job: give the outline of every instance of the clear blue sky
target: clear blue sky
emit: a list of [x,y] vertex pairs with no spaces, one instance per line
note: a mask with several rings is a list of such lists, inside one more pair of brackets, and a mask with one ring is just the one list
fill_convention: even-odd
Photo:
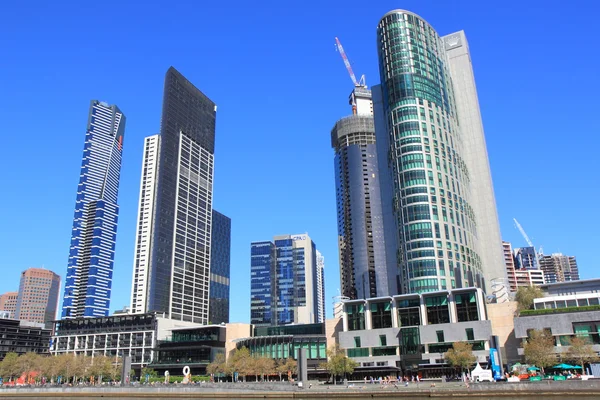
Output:
[[599,6],[593,1],[404,1],[341,1],[298,2],[190,1],[6,2],[0,12],[0,89],[1,153],[0,292],[18,289],[19,273],[29,267],[43,265],[64,277],[89,103],[93,98],[117,104],[127,117],[120,191],[120,212],[112,298],[113,310],[129,303],[143,137],[159,131],[164,73],[171,64],[218,104],[216,142],[214,208],[232,218],[231,321],[249,321],[249,242],[268,239],[277,234],[308,232],[326,258],[327,313],[331,314],[331,298],[339,287],[333,160],[329,131],[337,119],[350,113],[346,101],[352,85],[334,45],[334,36],[340,37],[357,75],[366,74],[369,86],[379,82],[375,44],[376,26],[383,13],[400,7],[420,14],[442,35],[464,29],[470,44],[492,168],[503,238],[520,247],[524,242],[511,221],[516,216],[537,245],[543,245],[545,251],[577,255],[583,279],[597,277],[600,212],[598,100],[600,85],[597,21]]

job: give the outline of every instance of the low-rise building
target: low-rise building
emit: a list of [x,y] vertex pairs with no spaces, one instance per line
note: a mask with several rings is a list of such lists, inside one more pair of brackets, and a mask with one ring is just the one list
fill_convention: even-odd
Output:
[[55,332],[52,339],[51,354],[56,355],[67,353],[91,356],[102,355],[118,357],[123,356],[131,356],[132,368],[138,370],[154,361],[155,355],[155,349],[159,340],[164,340],[171,334],[171,330],[180,327],[199,326],[190,322],[172,320],[153,313],[144,314],[133,314],[115,315],[106,317],[66,319],[55,321]]
[[28,352],[32,352],[40,354],[49,354],[51,334],[51,329],[45,329],[42,324],[16,320],[0,318],[0,360],[3,360],[7,353],[14,352],[20,355]]
[[[545,297],[534,299],[534,309],[522,311],[519,316],[515,318],[515,337],[521,341],[526,340],[532,330],[547,330],[555,339],[555,345],[554,350],[557,355],[567,351],[570,339],[575,336],[586,338],[590,341],[595,351],[600,352],[600,279],[585,280],[541,285]],[[518,351],[521,356],[524,352],[521,346]]]
[[486,363],[489,357],[490,341],[492,333],[482,290],[478,288],[464,288],[444,291],[373,298],[362,300],[352,300],[344,302],[343,330],[339,335],[340,346],[345,349],[349,357],[359,363],[354,376],[378,374],[412,374],[419,373],[424,377],[438,377],[451,372],[442,355],[458,341],[471,343],[478,362]]

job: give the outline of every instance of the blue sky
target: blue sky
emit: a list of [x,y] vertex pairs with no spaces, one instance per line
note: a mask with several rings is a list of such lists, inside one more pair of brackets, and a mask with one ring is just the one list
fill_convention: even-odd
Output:
[[530,1],[418,1],[235,2],[169,2],[137,1],[71,2],[23,1],[4,4],[0,13],[0,129],[2,134],[0,218],[0,292],[18,289],[19,273],[29,267],[42,265],[64,276],[89,103],[92,98],[117,104],[127,117],[120,191],[120,213],[112,298],[113,310],[129,303],[143,137],[159,131],[164,73],[172,64],[218,105],[216,143],[214,208],[232,218],[231,321],[249,321],[249,242],[268,239],[277,234],[308,232],[326,258],[327,313],[331,315],[331,299],[339,287],[333,159],[329,133],[336,120],[350,113],[346,100],[353,85],[334,46],[334,36],[340,37],[357,75],[366,74],[369,86],[379,82],[375,42],[376,26],[383,13],[395,8],[409,9],[425,18],[442,35],[465,29],[469,41],[482,110],[503,238],[518,246],[526,244],[511,222],[516,216],[536,245],[543,245],[544,251],[576,255],[583,278],[598,277],[597,260],[600,185],[598,110],[599,79],[596,20],[599,7],[594,1]]

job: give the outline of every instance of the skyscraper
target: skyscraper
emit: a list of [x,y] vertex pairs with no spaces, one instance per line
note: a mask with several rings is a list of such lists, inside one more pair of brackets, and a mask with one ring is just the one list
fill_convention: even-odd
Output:
[[[488,225],[479,226],[477,212],[471,203],[472,191],[486,189],[475,185],[492,184],[485,177],[475,178],[469,169],[470,165],[483,165],[481,159],[471,162],[472,153],[477,151],[487,164],[485,141],[480,139],[476,145],[464,144],[472,136],[484,135],[479,123],[459,120],[460,109],[477,105],[472,97],[475,90],[471,72],[464,63],[449,61],[454,55],[432,27],[419,16],[405,10],[394,10],[384,15],[377,28],[377,37],[381,85],[373,88],[375,126],[378,151],[387,258],[399,266],[400,293],[423,292],[471,286],[485,287],[486,280],[506,275],[503,260],[501,242],[480,244],[479,231]],[[480,252],[497,245],[493,263],[484,268]],[[492,209],[495,216],[495,204],[481,200],[481,204]],[[455,79],[453,72],[465,74],[462,79]],[[480,118],[478,110],[468,118]]]
[[443,37],[450,73],[454,87],[454,97],[463,150],[461,154],[466,164],[469,175],[471,189],[470,202],[474,212],[477,225],[477,242],[483,275],[488,282],[493,278],[506,278],[506,272],[503,262],[502,244],[493,184],[486,143],[469,47],[464,30]]
[[160,135],[147,138],[145,142],[144,167],[142,174],[132,293],[132,312],[154,311],[167,313],[171,319],[206,324],[209,320],[209,302],[213,175],[216,105],[172,66],[166,73]]
[[324,304],[324,291],[318,288],[317,250],[314,243],[307,234],[274,236],[274,242],[252,242],[251,247],[251,323],[258,325],[283,325],[293,323],[312,323],[319,322],[319,315],[325,311],[319,308],[319,303]]
[[117,106],[98,101],[93,99],[90,105],[80,178],[77,193],[69,258],[63,299],[62,318],[92,317],[107,316],[109,310],[119,207],[117,203],[125,126],[125,117]]
[[16,318],[16,308],[18,296],[18,292],[7,292],[0,295],[0,311],[9,312],[9,318]]
[[22,320],[40,323],[49,323],[48,328],[52,325],[50,322],[56,319],[56,313],[59,299],[60,281],[60,276],[53,272],[42,268],[29,268],[21,273],[21,277],[16,308],[16,318]]
[[568,256],[561,253],[552,253],[554,254],[540,256],[540,266],[544,273],[546,279],[546,283],[554,283],[580,280],[576,258],[573,256]]
[[209,315],[209,322],[213,324],[229,323],[230,276],[231,227],[231,219],[213,209],[212,216],[211,249],[210,272]]
[[317,322],[325,322],[326,317],[325,304],[325,278],[324,274],[325,262],[324,257],[317,249],[316,254],[316,273],[317,287],[316,291],[317,303]]
[[158,161],[158,155],[160,139],[160,135],[154,135],[145,138],[144,143],[138,214],[137,219],[137,227],[135,243],[135,250],[130,309],[132,313],[143,313],[148,311],[147,305],[147,301],[149,277],[149,268],[151,257],[150,252],[154,221],[154,201],[156,188]]
[[335,154],[334,162],[335,168],[338,229],[338,247],[339,251],[341,290],[343,295],[352,299],[385,296],[397,294],[397,266],[386,262],[378,162],[375,140],[375,131],[373,119],[373,105],[370,91],[364,86],[355,86],[350,98],[355,113],[338,121],[331,131],[331,141]]
[[275,263],[276,257],[275,248],[275,244],[269,241],[251,242],[251,282],[250,323],[257,325],[276,325],[273,315],[275,297],[274,293],[275,285]]

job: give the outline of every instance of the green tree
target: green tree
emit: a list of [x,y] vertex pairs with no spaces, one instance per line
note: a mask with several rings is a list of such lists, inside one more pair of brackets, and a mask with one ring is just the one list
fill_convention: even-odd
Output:
[[26,374],[26,382],[30,383],[32,373],[40,371],[41,363],[41,357],[37,354],[32,352],[28,352],[19,356],[17,364],[19,375]]
[[246,376],[253,374],[252,358],[249,351],[246,347],[239,348],[241,349],[236,349],[230,358],[227,364],[227,369],[232,375],[236,372],[243,377],[243,381],[246,382]]
[[456,368],[460,368],[461,374],[464,373],[464,370],[470,368],[477,359],[472,350],[472,345],[468,343],[464,342],[455,342],[452,347],[444,355],[444,359],[452,366]]
[[582,368],[582,373],[586,372],[585,371],[585,364],[588,363],[596,362],[600,359],[597,354],[593,349],[591,344],[588,338],[585,338],[576,336],[570,339],[569,348],[565,354],[565,358],[570,362],[574,363],[578,363]]
[[258,357],[255,361],[255,366],[258,373],[261,377],[263,381],[268,380],[268,376],[275,372],[275,363],[273,359],[266,357]]
[[17,353],[13,352],[8,352],[0,364],[0,369],[2,377],[7,378],[9,381],[20,375],[20,369],[18,363],[18,359],[19,357]]
[[287,375],[288,373],[292,375],[296,374],[297,364],[296,360],[290,357],[290,358],[278,360],[276,368],[276,372],[279,374],[280,380],[281,382],[282,380],[282,375],[285,374]]
[[543,297],[543,292],[539,287],[535,286],[523,286],[519,287],[516,293],[515,298],[518,304],[517,307],[517,312],[520,312],[524,310],[528,310],[532,308],[534,299]]
[[208,364],[206,369],[208,374],[212,374],[216,375],[227,372],[226,371],[226,364],[225,355],[222,353],[218,353],[215,357],[215,358],[212,362]]
[[556,362],[556,356],[554,352],[554,347],[555,341],[551,334],[545,330],[532,330],[529,334],[529,338],[525,340],[523,345],[525,361],[542,369],[542,373],[545,368],[551,366]]
[[140,380],[144,380],[147,378],[145,377],[152,378],[156,378],[158,377],[158,373],[152,368],[147,366],[147,367],[142,368],[141,373]]
[[354,370],[359,364],[352,359],[347,357],[345,351],[341,349],[339,345],[336,344],[327,350],[327,356],[328,360],[320,365],[323,369],[327,370],[331,375],[335,383],[337,376],[346,376],[346,374],[352,374]]

